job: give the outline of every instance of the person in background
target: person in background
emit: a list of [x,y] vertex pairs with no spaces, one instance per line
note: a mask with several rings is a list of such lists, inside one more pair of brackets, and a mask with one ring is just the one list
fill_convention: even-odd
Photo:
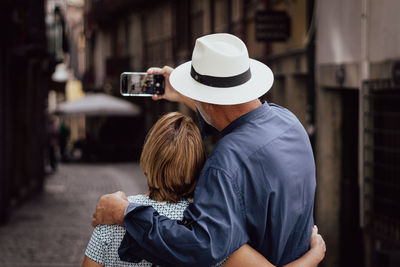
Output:
[[[182,220],[183,213],[190,203],[201,170],[206,160],[206,156],[199,130],[191,118],[176,112],[165,115],[158,120],[148,134],[143,149],[140,160],[140,165],[146,176],[149,190],[147,195],[128,196],[128,201],[154,207],[158,213],[171,219]],[[118,225],[98,225],[94,230],[85,253],[83,267],[108,266],[153,266],[150,262],[144,260],[138,263],[122,262],[119,257],[118,248],[125,233],[125,228]],[[267,260],[249,246],[245,245],[237,251],[225,262],[224,266],[271,266]],[[314,266],[322,260],[325,250],[325,243],[315,229],[311,242],[311,249],[301,258],[293,263],[299,266]],[[298,266],[290,264],[287,266]]]
[[70,135],[70,131],[69,127],[66,126],[64,122],[61,122],[59,126],[59,144],[61,160],[62,162],[66,162],[68,160],[66,148]]
[[57,156],[57,152],[59,133],[58,128],[54,117],[50,117],[48,120],[47,129],[47,134],[48,152],[48,156],[49,162],[52,172],[56,172],[58,163]]

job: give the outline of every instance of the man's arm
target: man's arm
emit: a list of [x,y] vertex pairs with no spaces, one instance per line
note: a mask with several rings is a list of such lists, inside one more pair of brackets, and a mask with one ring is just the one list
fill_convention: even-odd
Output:
[[[276,265],[273,265],[258,252],[246,243],[239,249],[230,255],[228,259],[223,266],[226,267],[240,267],[244,266],[249,267],[272,267]],[[314,226],[311,237],[310,242],[310,249],[308,252],[298,259],[285,265],[284,267],[314,267],[322,261],[325,255],[326,249],[325,243],[321,235],[318,234],[318,230],[316,226]]]
[[[121,259],[127,261],[137,261],[145,259],[156,264],[164,265],[203,266],[210,266],[222,260],[249,240],[245,228],[245,222],[243,204],[239,202],[238,193],[231,180],[222,172],[211,167],[200,176],[195,192],[194,201],[185,212],[183,221],[171,220],[164,216],[160,216],[152,207],[138,205],[131,202],[127,208],[124,223],[127,231],[119,249]],[[121,214],[120,209],[107,211],[103,208],[102,213],[111,213],[111,216],[95,215],[95,218],[118,218]],[[107,200],[122,203],[118,198],[107,198]],[[113,207],[114,205],[104,205],[108,207]],[[103,223],[97,219],[96,223]]]
[[147,72],[149,74],[162,74],[165,78],[165,93],[162,95],[154,95],[153,94],[152,99],[158,101],[156,100],[165,99],[174,102],[178,102],[184,104],[188,107],[194,111],[196,111],[195,103],[193,99],[187,97],[181,94],[172,87],[169,81],[170,74],[171,74],[173,70],[174,69],[168,66],[164,66],[163,68],[159,68],[153,67],[148,69]]

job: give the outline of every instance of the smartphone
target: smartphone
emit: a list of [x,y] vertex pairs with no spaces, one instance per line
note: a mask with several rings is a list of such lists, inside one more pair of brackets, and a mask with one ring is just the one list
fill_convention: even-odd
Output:
[[151,96],[155,94],[158,95],[164,95],[165,80],[163,75],[157,74],[148,74],[145,72],[123,72],[120,76],[120,91],[122,95],[127,96]]

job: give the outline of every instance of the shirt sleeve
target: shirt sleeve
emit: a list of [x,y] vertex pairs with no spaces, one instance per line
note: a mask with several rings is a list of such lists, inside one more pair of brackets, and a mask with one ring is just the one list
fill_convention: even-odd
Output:
[[102,229],[103,225],[99,225],[94,228],[92,235],[85,252],[85,255],[94,261],[102,265],[106,264],[105,263],[105,252],[106,246]]
[[124,224],[127,230],[119,250],[120,260],[135,262],[145,259],[156,264],[171,266],[210,266],[221,261],[248,241],[248,237],[245,228],[244,210],[241,196],[231,179],[223,172],[217,169],[210,168],[202,173],[195,191],[194,201],[186,210],[182,221],[171,220],[164,216],[160,216],[152,207],[129,204],[124,220]]

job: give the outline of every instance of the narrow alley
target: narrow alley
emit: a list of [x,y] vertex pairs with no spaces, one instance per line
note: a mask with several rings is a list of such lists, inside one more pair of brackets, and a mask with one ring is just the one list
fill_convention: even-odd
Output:
[[46,177],[43,194],[34,197],[21,206],[17,207],[13,212],[8,223],[0,228],[0,267],[17,267],[38,266],[42,267],[65,266],[80,266],[86,246],[93,229],[90,224],[97,200],[102,194],[114,192],[119,190],[124,191],[128,195],[132,195],[146,192],[147,186],[145,178],[138,164],[66,164],[60,165],[56,173]]

